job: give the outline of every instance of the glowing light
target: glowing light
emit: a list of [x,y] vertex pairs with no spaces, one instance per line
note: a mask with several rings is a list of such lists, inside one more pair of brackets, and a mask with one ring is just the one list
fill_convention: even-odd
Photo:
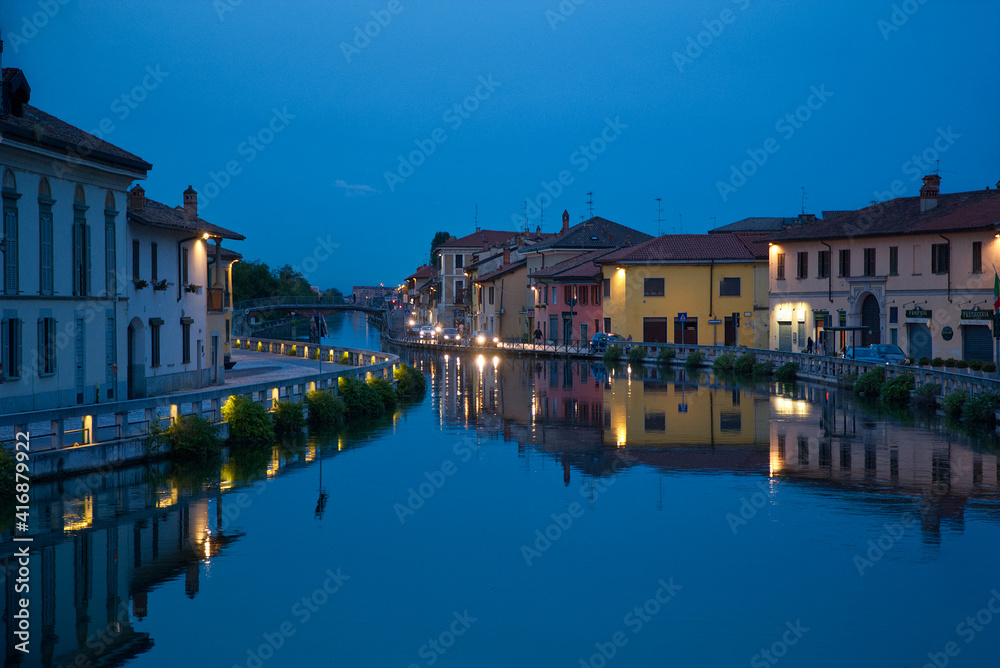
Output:
[[63,517],[63,525],[64,531],[70,531],[81,530],[91,526],[93,521],[93,495],[87,494],[83,498],[67,502]]
[[498,366],[499,362],[499,358],[498,356],[494,356],[492,359],[492,362],[495,369]]
[[478,355],[476,358],[476,365],[481,373],[485,366],[486,361],[484,355]]
[[617,428],[617,438],[616,443],[617,447],[621,447],[625,446],[627,438],[627,431],[626,427],[622,426]]
[[774,415],[783,416],[808,417],[809,413],[809,406],[807,402],[802,400],[793,400],[786,397],[774,396],[773,401]]
[[170,507],[176,504],[178,500],[178,489],[171,483],[170,490],[158,491],[156,505],[159,508],[165,508]]
[[205,240],[207,240],[211,238],[211,235],[207,233],[204,233],[202,238]]

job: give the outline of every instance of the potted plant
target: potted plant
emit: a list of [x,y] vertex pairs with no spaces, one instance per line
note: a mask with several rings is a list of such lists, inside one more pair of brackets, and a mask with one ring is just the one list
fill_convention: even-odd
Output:
[[185,285],[185,292],[191,293],[200,294],[201,290],[201,286],[193,283]]
[[133,282],[135,289],[140,290],[145,288],[149,286],[149,283],[144,279],[133,279]]
[[153,283],[153,290],[164,291],[169,287],[166,279],[162,279]]

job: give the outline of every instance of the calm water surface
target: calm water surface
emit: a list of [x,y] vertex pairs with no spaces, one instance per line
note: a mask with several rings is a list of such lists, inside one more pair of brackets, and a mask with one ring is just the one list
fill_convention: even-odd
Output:
[[[254,456],[230,454],[223,465],[200,470],[164,464],[34,486],[36,538],[32,555],[32,651],[24,665],[233,666],[739,666],[922,666],[936,658],[954,666],[997,666],[1000,649],[1000,607],[1000,499],[995,441],[946,428],[933,418],[883,416],[824,386],[749,385],[676,371],[651,379],[577,362],[468,356],[411,360],[430,377],[428,397],[371,426],[307,438]],[[342,329],[365,341],[367,329],[348,316]],[[11,609],[13,578],[7,577],[5,610]],[[13,550],[8,527],[0,553]]]

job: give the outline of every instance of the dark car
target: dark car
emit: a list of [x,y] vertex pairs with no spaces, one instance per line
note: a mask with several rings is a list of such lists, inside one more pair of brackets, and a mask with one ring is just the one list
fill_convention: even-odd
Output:
[[613,333],[610,334],[599,332],[592,337],[590,344],[590,350],[594,353],[603,353],[609,345],[615,345],[622,346],[626,343],[626,339],[619,334]]
[[471,345],[482,347],[488,347],[497,345],[499,342],[499,338],[495,336],[490,332],[486,330],[475,330],[470,339]]
[[904,352],[898,345],[888,344],[873,344],[869,347],[876,352],[880,358],[891,364],[907,364],[908,360]]
[[438,340],[449,343],[461,343],[461,336],[456,328],[445,328],[441,330]]
[[869,347],[857,347],[847,346],[839,356],[845,359],[851,359],[864,362],[872,362],[880,364],[887,364],[886,360],[880,357],[876,351]]

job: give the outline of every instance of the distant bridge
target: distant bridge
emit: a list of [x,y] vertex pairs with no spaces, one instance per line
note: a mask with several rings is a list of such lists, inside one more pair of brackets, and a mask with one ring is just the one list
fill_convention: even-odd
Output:
[[325,316],[335,312],[348,311],[358,311],[376,314],[383,314],[386,308],[347,303],[336,301],[331,297],[319,297],[276,296],[243,301],[234,303],[232,321],[233,335],[246,337],[254,333],[249,321],[251,314],[267,311],[283,311],[307,318],[320,314]]

